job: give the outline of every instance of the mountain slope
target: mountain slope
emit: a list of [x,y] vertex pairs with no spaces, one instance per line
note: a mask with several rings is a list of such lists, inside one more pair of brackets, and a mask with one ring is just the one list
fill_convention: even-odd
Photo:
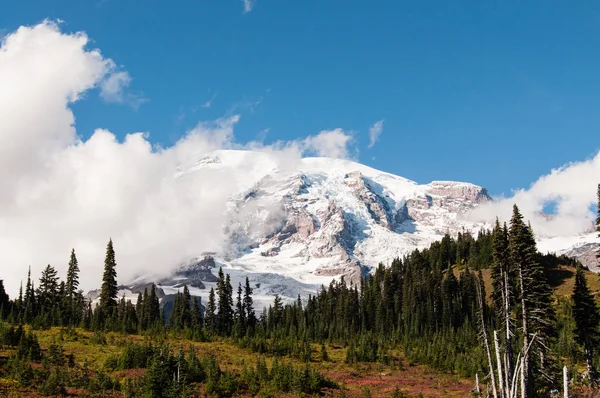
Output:
[[[418,248],[425,248],[448,233],[455,236],[459,232],[477,233],[481,228],[491,228],[488,223],[468,221],[464,216],[478,205],[491,200],[485,188],[463,182],[437,181],[421,185],[413,181],[346,160],[323,158],[302,158],[291,166],[267,152],[220,150],[201,157],[192,165],[178,170],[175,178],[184,178],[188,175],[206,170],[225,176],[238,176],[236,191],[229,199],[223,225],[225,240],[215,253],[198,253],[198,258],[183,266],[172,275],[159,281],[166,294],[173,293],[184,283],[194,287],[194,294],[206,297],[215,280],[210,277],[210,267],[202,267],[202,275],[194,275],[194,269],[207,258],[215,258],[214,267],[223,266],[230,275],[235,286],[248,276],[255,288],[258,299],[268,301],[276,293],[288,299],[314,292],[320,284],[328,284],[332,278],[342,276],[356,282],[359,276],[378,264],[406,254]],[[574,242],[561,239],[540,242],[541,251],[567,252]],[[148,282],[142,275],[136,282]],[[586,238],[586,243],[596,242]]]

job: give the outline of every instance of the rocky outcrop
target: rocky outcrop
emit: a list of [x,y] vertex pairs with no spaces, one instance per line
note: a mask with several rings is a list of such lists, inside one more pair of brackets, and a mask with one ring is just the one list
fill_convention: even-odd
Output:
[[587,243],[580,246],[572,248],[564,253],[566,256],[573,257],[579,260],[582,264],[586,266],[591,270],[596,272],[600,271],[600,265],[597,257],[596,256],[600,248],[600,243]]
[[351,188],[356,196],[362,201],[368,210],[372,218],[380,225],[391,230],[393,229],[393,220],[390,207],[386,200],[382,198],[373,191],[370,185],[365,178],[360,172],[355,171],[346,175],[345,181],[347,186]]
[[447,181],[432,181],[428,186],[428,192],[430,195],[434,195],[449,199],[457,199],[461,201],[469,201],[478,204],[492,200],[491,199],[486,189],[472,184],[459,182]]
[[173,273],[170,277],[159,280],[158,285],[172,286],[176,288],[186,285],[202,289],[206,288],[203,282],[217,282],[217,277],[210,271],[217,266],[214,259],[212,256],[208,255],[200,259],[195,259],[187,264],[183,265]]

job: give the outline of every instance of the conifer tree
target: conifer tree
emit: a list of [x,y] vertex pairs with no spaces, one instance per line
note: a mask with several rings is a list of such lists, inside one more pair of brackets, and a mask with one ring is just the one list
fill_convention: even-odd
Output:
[[[533,233],[530,227],[523,222],[523,218],[516,204],[513,208],[513,214],[509,234],[509,243],[510,259],[518,273],[523,347],[521,353],[523,364],[521,371],[522,397],[533,396],[538,386],[534,383],[542,380],[540,376],[551,377],[544,372],[547,367],[549,339],[554,337],[555,330],[553,326],[555,316],[551,303],[551,297],[552,291],[548,283],[542,267],[538,260],[538,253]],[[532,335],[536,336],[530,351],[529,349]],[[530,360],[533,354],[534,359],[539,362],[533,364]]]
[[57,275],[57,271],[50,265],[47,265],[45,269],[42,272],[38,289],[38,301],[41,312],[47,315],[50,313],[58,301],[59,296],[58,287],[58,283],[59,279]]
[[78,262],[75,254],[75,250],[73,248],[71,254],[67,272],[66,285],[66,291],[69,299],[72,301],[74,300],[78,292],[79,282],[79,271]]
[[116,279],[117,275],[116,270],[115,252],[114,252],[112,239],[110,239],[107,245],[106,253],[100,298],[100,307],[106,316],[111,316],[117,305],[117,300],[118,288]]
[[192,317],[191,308],[192,300],[187,285],[184,285],[184,288],[182,296],[182,318],[181,323],[183,328],[187,327],[191,327],[192,323]]
[[237,336],[240,337],[245,334],[246,322],[246,314],[244,308],[242,296],[243,292],[241,282],[238,285],[237,297],[235,315],[235,328]]
[[574,287],[572,296],[573,304],[573,315],[576,325],[575,333],[576,341],[583,347],[589,376],[590,384],[596,386],[596,372],[593,365],[594,352],[600,341],[599,331],[598,328],[600,324],[600,312],[588,287],[584,272],[581,266],[577,266]]
[[31,279],[31,268],[29,265],[28,272],[24,298],[23,311],[23,319],[22,319],[24,323],[30,322],[33,318],[34,314],[35,302],[35,296],[33,283]]
[[147,299],[147,306],[146,304],[148,328],[155,325],[161,320],[161,313],[159,297],[158,297],[155,284],[152,284],[149,295]]
[[247,326],[250,330],[254,329],[256,322],[256,317],[255,312],[253,306],[253,297],[252,299],[253,290],[250,286],[248,277],[246,277],[245,280],[244,295],[243,300],[243,304]]
[[209,294],[209,298],[206,310],[206,314],[205,318],[206,322],[206,327],[210,332],[214,332],[216,328],[216,310],[215,295],[214,288],[211,287]]
[[8,314],[10,309],[10,305],[9,296],[6,294],[2,279],[0,279],[0,319],[5,319]]
[[217,288],[218,304],[217,324],[220,335],[229,335],[233,325],[233,307],[232,290],[229,273],[225,276],[221,267],[218,274]]

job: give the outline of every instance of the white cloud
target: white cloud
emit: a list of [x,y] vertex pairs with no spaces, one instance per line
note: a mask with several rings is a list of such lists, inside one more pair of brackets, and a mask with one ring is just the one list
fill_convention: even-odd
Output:
[[244,12],[246,13],[251,12],[255,4],[255,0],[243,0],[244,4]]
[[301,146],[304,151],[315,154],[320,157],[343,158],[350,158],[349,147],[352,140],[352,136],[345,133],[342,129],[338,128],[337,129],[326,131],[328,130],[322,131],[315,136],[308,137],[301,142]]
[[124,102],[124,90],[130,86],[131,78],[128,73],[128,72],[122,71],[113,73],[101,83],[101,96],[105,101],[110,102],[116,102],[120,103]]
[[242,145],[235,142],[234,128],[241,118],[237,115],[199,124],[170,148],[154,148],[144,133],[128,134],[121,143],[110,131],[99,129],[85,142],[77,136],[71,104],[83,97],[86,91],[100,86],[117,97],[129,79],[127,75],[115,75],[113,61],[102,56],[99,50],[87,48],[89,38],[83,33],[63,34],[55,23],[46,21],[36,26],[20,28],[5,38],[0,50],[0,211],[0,278],[4,278],[9,292],[15,294],[29,264],[36,279],[45,265],[51,263],[64,276],[71,247],[76,249],[81,268],[82,289],[96,288],[101,277],[105,245],[109,237],[113,238],[117,255],[119,281],[124,283],[140,273],[164,271],[190,257],[206,251],[218,251],[225,239],[222,227],[228,198],[251,181],[257,167],[263,167],[250,158],[241,158],[239,167],[223,170],[203,169],[178,178],[173,177],[179,166],[194,165],[199,156],[219,148],[254,149],[269,153],[273,168],[293,170],[304,151],[322,156],[347,157],[350,137],[341,130],[325,131],[306,139],[266,146],[257,142]]
[[126,103],[136,108],[143,103],[148,101],[147,99],[129,92],[128,91],[132,79],[127,71],[114,71],[107,76],[100,84],[100,95],[106,102],[121,103]]
[[[589,208],[596,203],[596,191],[597,185],[600,181],[600,151],[593,158],[579,162],[572,162],[552,171],[548,174],[541,177],[531,185],[530,189],[521,189],[514,192],[511,198],[498,198],[493,202],[480,207],[468,216],[474,219],[493,221],[496,216],[505,221],[510,219],[513,203],[517,204],[526,219],[530,220],[535,233],[540,237],[555,236],[567,236],[577,234],[590,229],[596,215]],[[554,203],[556,211],[552,218],[541,216],[544,206],[549,203]]]
[[372,148],[378,140],[383,130],[383,124],[384,120],[378,120],[369,130],[369,134],[370,142],[368,146],[370,148]]

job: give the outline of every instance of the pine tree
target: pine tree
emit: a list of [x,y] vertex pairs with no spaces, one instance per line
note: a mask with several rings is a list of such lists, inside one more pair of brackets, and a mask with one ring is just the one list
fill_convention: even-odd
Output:
[[256,324],[256,317],[255,312],[253,306],[253,297],[252,299],[253,290],[250,286],[248,277],[246,277],[245,280],[244,294],[243,301],[243,305],[245,313],[245,317],[247,324],[247,328],[253,331]]
[[32,321],[35,314],[33,309],[36,308],[34,288],[33,283],[31,279],[31,267],[28,268],[28,273],[25,291],[24,301],[23,308],[23,317],[22,321],[26,323]]
[[73,248],[71,254],[67,272],[66,285],[66,291],[69,299],[73,301],[77,294],[79,285],[79,271],[78,262],[75,254],[75,250]]
[[148,300],[149,302],[148,307],[149,305],[149,319],[150,325],[154,325],[158,322],[162,321],[163,319],[161,316],[160,301],[158,295],[156,291],[156,285],[152,284]]
[[214,288],[211,287],[209,294],[209,298],[208,303],[206,310],[206,317],[205,315],[206,323],[206,327],[210,332],[214,332],[216,328],[216,312],[215,293]]
[[243,290],[240,282],[238,286],[235,315],[235,331],[237,336],[241,337],[245,334],[246,322],[246,314],[244,308],[242,296]]
[[10,309],[10,305],[9,296],[6,294],[2,279],[0,279],[0,319],[5,319],[8,314]]
[[116,269],[115,252],[114,252],[112,239],[110,239],[107,245],[106,253],[100,298],[100,307],[105,315],[110,316],[112,315],[117,305],[117,298],[118,290],[116,278],[117,276]]
[[38,302],[40,307],[40,311],[42,314],[49,315],[58,301],[59,296],[58,287],[58,283],[59,279],[57,275],[57,271],[50,265],[47,265],[45,269],[42,272],[38,289]]
[[600,324],[600,312],[588,287],[584,272],[581,266],[577,266],[574,287],[572,296],[573,304],[573,315],[576,325],[575,333],[576,341],[583,347],[589,375],[590,384],[596,386],[596,373],[593,364],[593,359],[595,347],[600,343],[600,337],[598,328]]
[[[523,218],[516,204],[513,208],[513,214],[509,234],[509,243],[510,259],[518,273],[523,347],[521,355],[523,365],[521,371],[522,397],[532,396],[536,390],[535,382],[541,380],[541,375],[548,376],[544,371],[548,357],[547,353],[550,339],[554,336],[555,331],[553,325],[555,316],[551,303],[551,297],[552,291],[548,283],[542,267],[538,260],[538,253],[533,233],[530,227],[523,222]],[[531,339],[534,333],[536,337],[529,351]],[[540,362],[537,363],[530,362],[532,357]]]
[[217,284],[218,307],[217,322],[217,326],[220,334],[226,336],[230,334],[233,324],[233,308],[232,289],[229,274],[225,276],[221,267],[219,270]]
[[77,260],[74,249],[72,249],[71,255],[68,267],[65,288],[64,303],[66,315],[70,324],[77,324],[81,318],[81,311],[82,309],[79,304],[82,300],[81,294],[78,290],[79,284],[79,269]]

